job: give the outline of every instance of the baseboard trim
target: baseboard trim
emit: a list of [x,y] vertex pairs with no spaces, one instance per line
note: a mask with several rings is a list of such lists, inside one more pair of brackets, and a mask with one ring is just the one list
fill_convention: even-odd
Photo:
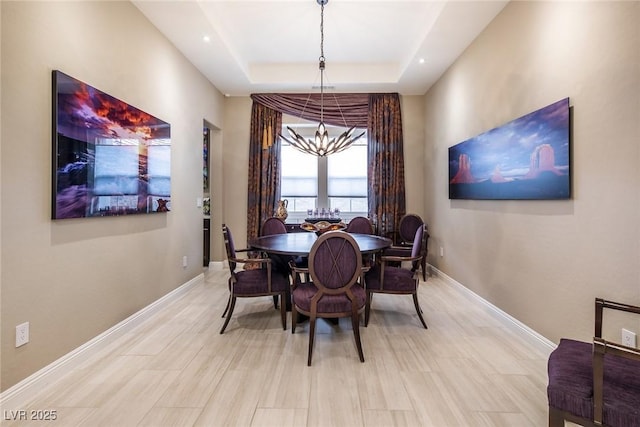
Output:
[[208,268],[211,270],[216,270],[216,271],[225,269],[224,268],[224,262],[222,261],[210,261]]
[[556,348],[556,344],[518,320],[483,298],[466,287],[457,281],[430,264],[428,267],[434,275],[439,277],[449,284],[455,287],[472,299],[488,308],[494,312],[506,327],[514,327],[518,330],[534,339],[541,347],[541,351],[551,351]]
[[134,328],[172,302],[178,299],[194,285],[204,280],[204,272],[145,307],[99,335],[46,366],[8,389],[0,394],[0,408],[26,408],[30,397],[56,381],[73,370],[75,366],[105,347],[116,339]]

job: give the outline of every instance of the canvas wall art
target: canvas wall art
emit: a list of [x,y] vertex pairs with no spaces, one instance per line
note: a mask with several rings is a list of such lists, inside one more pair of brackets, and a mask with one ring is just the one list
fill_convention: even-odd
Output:
[[170,125],[163,121],[93,87],[54,69],[52,74],[53,94],[52,219],[60,219],[168,212],[171,206],[171,179],[170,166],[171,150]]
[[449,148],[449,199],[496,199],[500,200],[537,199],[566,199],[571,197],[570,164],[570,113],[569,98],[565,98],[510,122],[455,145]]

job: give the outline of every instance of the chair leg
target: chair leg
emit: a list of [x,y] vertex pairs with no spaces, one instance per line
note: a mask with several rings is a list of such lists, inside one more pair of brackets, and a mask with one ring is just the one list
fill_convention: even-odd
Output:
[[292,326],[292,335],[293,333],[294,335],[297,324],[297,316],[298,318],[296,307],[292,300],[291,310]]
[[423,280],[424,281],[426,282],[427,278],[426,271],[426,257],[423,257],[421,261],[421,265]]
[[278,295],[273,295],[274,309],[278,310]]
[[281,293],[283,294],[280,294],[280,311],[283,330],[286,330],[286,308],[284,303],[285,293]]
[[231,300],[231,295],[229,295],[229,299],[228,300],[224,311],[221,317],[225,317],[229,308]]
[[370,313],[370,307],[372,299],[372,293],[368,291],[367,291],[366,295],[365,312],[365,327],[369,326],[368,325]]
[[551,427],[564,427],[565,424],[564,419],[563,412],[556,408],[549,406],[549,411],[548,426]]
[[227,316],[223,325],[220,331],[220,334],[224,334],[223,333],[227,326],[231,318],[235,305],[236,301],[236,297],[235,296],[231,296],[230,298],[228,311]]
[[228,310],[231,302],[232,294],[232,277],[229,277],[228,281],[229,293],[229,298],[227,302],[227,304],[223,313],[222,315],[223,319],[227,313]]
[[313,348],[315,335],[315,330],[316,318],[315,316],[311,316],[309,322],[310,322],[309,331],[309,339],[308,360],[308,366],[311,366]]
[[364,357],[361,342],[359,330],[359,313],[355,312],[353,313],[352,314],[352,327],[354,334],[355,339],[358,352],[360,361],[364,363]]
[[416,310],[420,320],[425,329],[428,329],[427,325],[422,315],[422,311],[419,305],[417,292],[413,294],[413,299]]

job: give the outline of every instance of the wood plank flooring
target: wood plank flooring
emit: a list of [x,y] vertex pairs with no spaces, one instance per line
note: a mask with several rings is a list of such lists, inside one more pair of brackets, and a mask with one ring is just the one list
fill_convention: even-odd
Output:
[[228,293],[226,271],[206,271],[204,281],[193,286],[177,302],[125,334],[51,386],[39,392],[25,408],[3,408],[4,412],[15,409],[56,410],[56,422],[3,420],[2,425],[115,426],[443,426],[547,426],[546,363],[550,350],[533,338],[504,323],[494,312],[435,276],[421,283],[419,296],[429,330],[422,329],[410,296],[374,295],[369,327],[360,329],[366,362],[360,364],[349,319],[341,319],[337,325],[318,320],[312,367],[307,367],[308,322],[300,324],[292,335],[290,315],[284,332],[271,298],[239,299],[231,322],[223,335],[219,334]]

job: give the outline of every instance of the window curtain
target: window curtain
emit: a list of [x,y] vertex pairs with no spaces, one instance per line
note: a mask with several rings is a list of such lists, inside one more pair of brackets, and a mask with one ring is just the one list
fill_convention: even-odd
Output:
[[[324,95],[323,118],[326,125],[368,128],[368,185],[369,215],[379,235],[387,236],[395,232],[400,219],[405,212],[405,189],[402,127],[399,94],[395,93],[385,94],[343,93]],[[320,121],[320,94],[251,94],[255,110],[257,104],[268,110],[287,114],[307,120]],[[277,180],[267,181],[278,187],[273,192],[279,191],[279,168],[276,167],[278,175]],[[259,116],[253,115],[251,124],[253,141],[253,129],[257,126],[254,122]],[[251,210],[251,195],[248,214],[250,219],[253,211],[257,217],[257,212]],[[276,134],[280,131],[282,124],[281,114]],[[251,232],[252,228],[248,226],[248,235],[252,236]],[[277,150],[273,155],[279,156],[279,144]],[[250,192],[252,182],[250,173]]]
[[247,226],[247,240],[258,237],[261,224],[268,218],[274,215],[277,202],[280,197],[280,163],[279,159],[280,147],[280,139],[278,135],[282,126],[282,113],[269,107],[254,102],[252,106],[250,134],[250,146],[248,172],[248,203]]
[[402,122],[399,95],[395,94],[370,94],[369,99],[368,138],[368,194],[369,214],[377,228],[377,234],[384,236],[391,236],[397,229],[401,218],[406,212]]
[[[366,128],[369,111],[369,94],[362,94],[343,93],[339,94],[325,94],[323,104],[323,119],[325,124],[336,126]],[[321,114],[320,94],[252,94],[251,97],[254,101],[286,114],[312,121],[319,122]]]

